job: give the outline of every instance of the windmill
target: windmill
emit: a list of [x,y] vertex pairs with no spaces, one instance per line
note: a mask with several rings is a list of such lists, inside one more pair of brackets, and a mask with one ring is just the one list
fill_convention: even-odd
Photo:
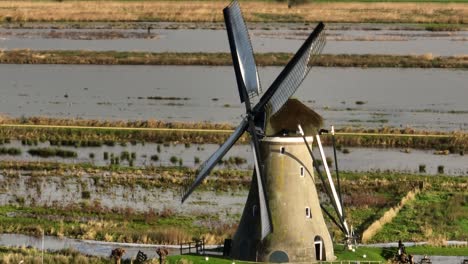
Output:
[[[246,115],[227,140],[200,167],[193,183],[187,186],[182,198],[183,203],[242,135],[245,131],[250,134],[253,157],[255,167],[247,200],[238,229],[232,240],[230,255],[234,259],[275,262],[297,262],[334,259],[333,247],[329,233],[323,217],[317,193],[312,165],[313,161],[309,146],[313,140],[312,136],[318,129],[321,124],[321,117],[297,100],[290,99],[309,72],[311,60],[322,51],[325,43],[324,24],[320,22],[267,90],[262,95],[257,69],[247,28],[237,1],[233,1],[223,11],[241,104],[245,103]],[[305,133],[300,136],[296,133],[297,125],[302,125]]]

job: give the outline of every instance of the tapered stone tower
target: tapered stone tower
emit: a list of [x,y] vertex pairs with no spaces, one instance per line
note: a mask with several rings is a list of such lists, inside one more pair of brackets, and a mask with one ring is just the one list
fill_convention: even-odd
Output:
[[[258,204],[255,184],[252,185],[239,227],[232,241],[231,257],[235,259],[252,260],[268,262],[309,262],[319,260],[335,260],[332,241],[322,214],[316,188],[311,158],[302,137],[266,137],[261,140],[261,150],[264,167],[264,172],[266,176],[265,187],[273,228],[273,232],[261,241],[257,238],[260,231],[260,224],[258,214]],[[313,137],[307,137],[310,145]]]

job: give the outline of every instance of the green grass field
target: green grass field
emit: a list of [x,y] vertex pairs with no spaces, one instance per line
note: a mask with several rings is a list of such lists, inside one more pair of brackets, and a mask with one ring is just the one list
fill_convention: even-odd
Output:
[[406,241],[431,241],[435,244],[441,244],[446,240],[459,240],[464,241],[468,240],[468,192],[455,189],[450,192],[432,191],[432,190],[424,192],[418,195],[415,200],[406,205],[392,222],[384,225],[382,230],[376,234],[372,241],[394,241],[396,237]]

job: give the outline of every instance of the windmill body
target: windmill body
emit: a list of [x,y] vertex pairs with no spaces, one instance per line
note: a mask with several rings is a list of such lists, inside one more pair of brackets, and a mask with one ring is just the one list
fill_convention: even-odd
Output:
[[[250,191],[238,229],[232,240],[231,257],[235,259],[270,262],[309,262],[319,260],[335,260],[332,241],[322,214],[315,184],[318,180],[314,176],[311,157],[301,137],[294,137],[282,136],[280,137],[264,137],[260,143],[262,163],[264,168],[265,182],[265,189],[273,227],[273,231],[262,240],[258,239],[260,224],[258,216],[258,207],[256,182],[253,182]],[[312,137],[307,137],[308,142],[312,143]]]

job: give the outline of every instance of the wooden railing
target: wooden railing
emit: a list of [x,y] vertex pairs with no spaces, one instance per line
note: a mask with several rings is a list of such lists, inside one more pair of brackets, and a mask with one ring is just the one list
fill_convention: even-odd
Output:
[[[204,239],[199,239],[201,240],[197,240],[190,242],[184,242],[180,244],[180,254],[193,254],[191,253],[200,254],[204,254],[205,252],[205,246]],[[192,251],[193,249],[193,253]]]

